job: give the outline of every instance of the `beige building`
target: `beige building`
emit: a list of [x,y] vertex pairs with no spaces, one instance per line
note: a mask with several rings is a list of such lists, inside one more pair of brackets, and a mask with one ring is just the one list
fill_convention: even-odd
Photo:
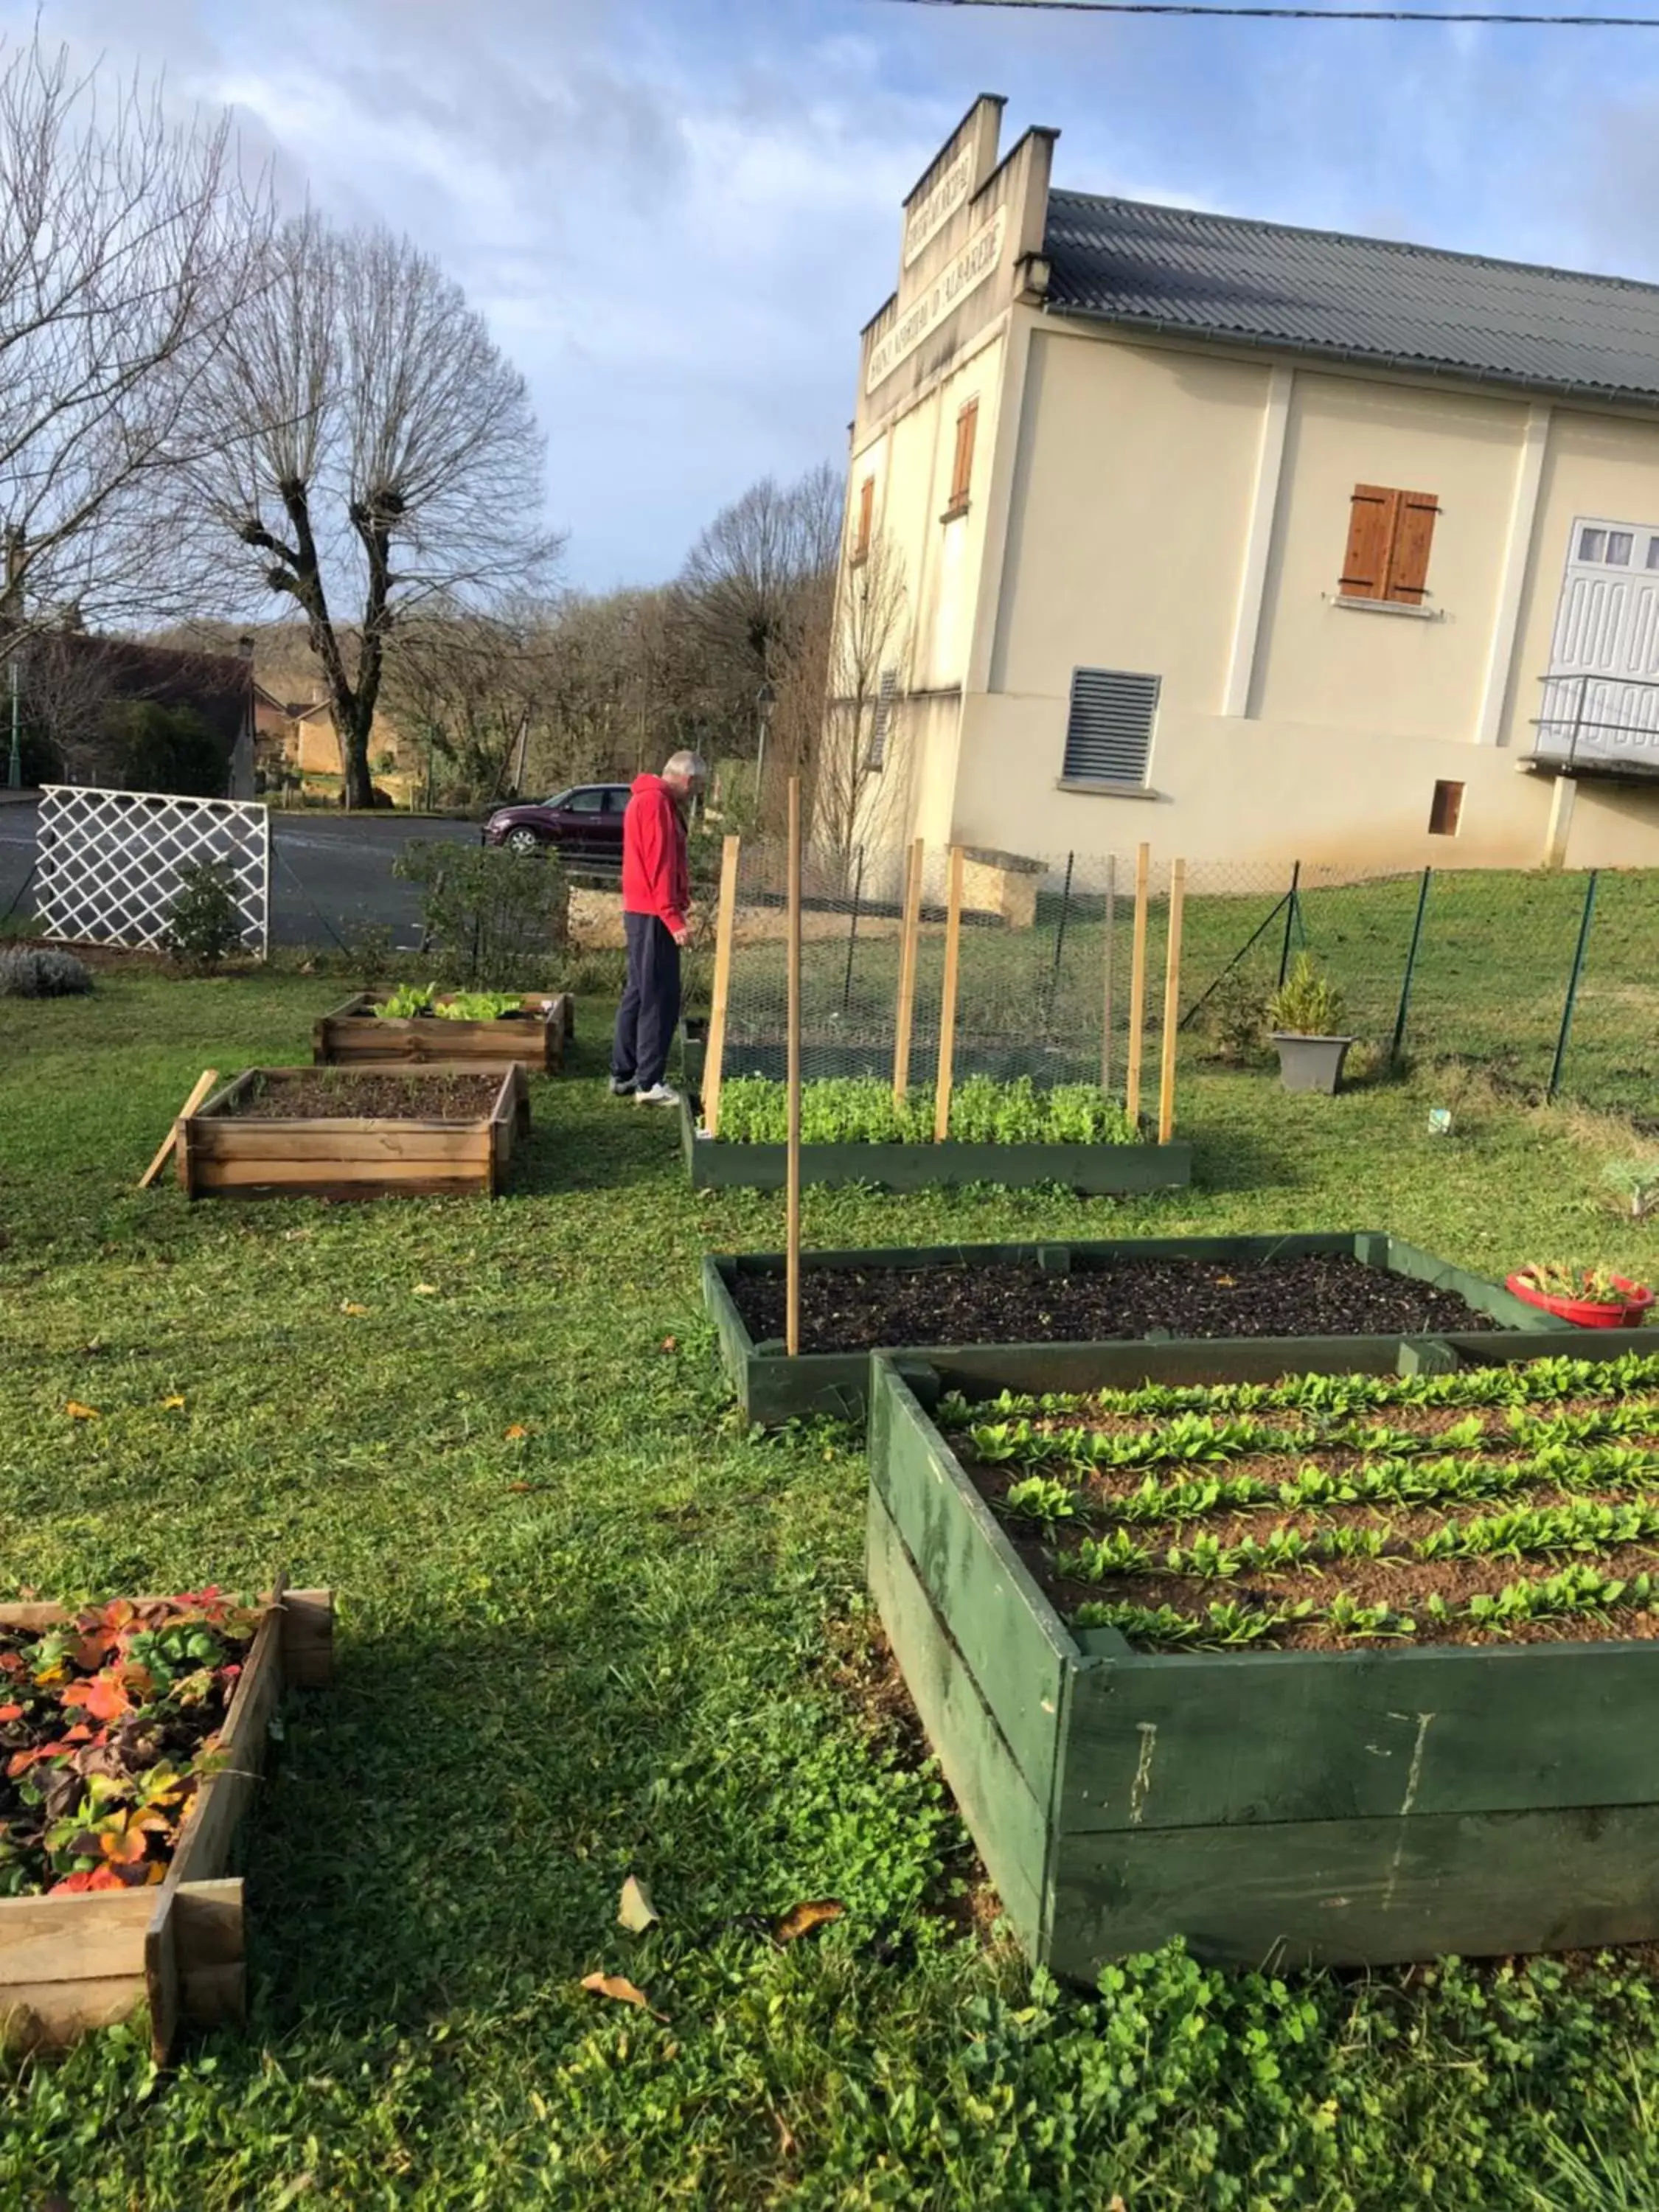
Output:
[[864,331],[846,520],[843,627],[863,610],[872,710],[859,734],[863,834],[884,844],[906,835],[1039,855],[1127,849],[1146,838],[1164,856],[1385,866],[1659,865],[1659,289],[1051,189],[1055,132],[1033,130],[999,160],[1000,100],[980,99],[904,203],[899,288]]

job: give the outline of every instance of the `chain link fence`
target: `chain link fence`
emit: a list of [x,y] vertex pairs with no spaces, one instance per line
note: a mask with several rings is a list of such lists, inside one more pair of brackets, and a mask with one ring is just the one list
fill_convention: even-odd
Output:
[[[1267,1001],[1304,953],[1342,997],[1345,1028],[1362,1042],[1361,1064],[1382,1072],[1408,1059],[1459,1060],[1528,1097],[1564,1097],[1658,1127],[1659,872],[1404,871],[1369,875],[1309,866],[1197,862],[1186,867],[1176,1025],[1182,1070],[1261,1061]],[[1135,853],[1015,854],[963,848],[953,1073],[1101,1084],[1121,1098],[1131,1070],[1136,899]],[[921,856],[915,930],[907,933],[907,854],[803,855],[803,1072],[806,1078],[905,1073],[911,1086],[935,1082],[945,995],[951,856],[931,847]],[[785,1063],[787,870],[781,844],[745,842],[739,860],[723,1073],[781,1076]],[[1150,861],[1142,993],[1140,1104],[1154,1111],[1164,1046],[1172,861]]]

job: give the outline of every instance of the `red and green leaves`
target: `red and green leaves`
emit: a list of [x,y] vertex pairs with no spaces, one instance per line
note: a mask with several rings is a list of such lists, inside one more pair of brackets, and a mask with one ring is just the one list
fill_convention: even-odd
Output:
[[218,1739],[256,1623],[255,1613],[210,1588],[154,1601],[115,1600],[39,1632],[0,1632],[0,1895],[64,1894],[149,1886],[162,1881],[201,1781],[216,1761]]

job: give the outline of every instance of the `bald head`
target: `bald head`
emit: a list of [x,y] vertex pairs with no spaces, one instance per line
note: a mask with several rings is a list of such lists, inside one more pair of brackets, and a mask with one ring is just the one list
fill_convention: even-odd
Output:
[[707,776],[706,764],[701,756],[690,750],[680,750],[671,757],[662,769],[662,781],[678,795],[694,795],[702,790]]

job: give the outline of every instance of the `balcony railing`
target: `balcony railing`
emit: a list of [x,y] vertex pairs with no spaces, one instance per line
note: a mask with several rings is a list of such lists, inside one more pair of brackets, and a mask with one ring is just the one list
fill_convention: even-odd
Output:
[[1534,720],[1535,735],[1532,760],[1570,772],[1578,769],[1659,776],[1659,681],[1584,674],[1552,674],[1542,678],[1541,713]]

